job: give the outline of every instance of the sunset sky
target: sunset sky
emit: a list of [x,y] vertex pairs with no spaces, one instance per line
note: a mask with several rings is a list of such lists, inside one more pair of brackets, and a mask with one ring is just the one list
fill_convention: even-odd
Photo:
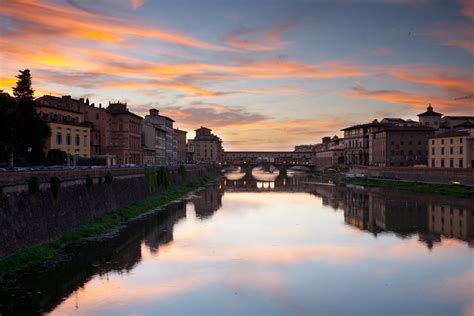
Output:
[[188,138],[194,137],[194,129],[202,125],[209,127],[223,138],[225,150],[291,150],[295,144],[318,143],[323,136],[341,134],[340,129],[349,125],[384,117],[414,118],[431,102],[437,112],[454,115],[474,113],[474,83],[474,0],[443,1],[389,0],[384,1],[250,0],[164,0],[0,0],[0,88],[10,93],[19,69],[30,68],[37,97],[46,94],[89,98],[91,102],[106,104],[110,101],[126,101],[132,111],[144,116],[152,106],[176,120],[176,126],[189,131]]

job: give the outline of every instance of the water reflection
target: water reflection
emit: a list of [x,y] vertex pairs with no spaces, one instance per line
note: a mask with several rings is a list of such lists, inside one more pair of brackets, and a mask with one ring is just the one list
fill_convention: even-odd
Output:
[[[52,312],[56,314],[177,314],[181,315],[238,314],[245,315],[259,313],[276,315],[301,314],[380,314],[382,310],[389,314],[458,314],[469,310],[474,282],[472,264],[474,232],[474,211],[469,200],[386,190],[336,187],[329,184],[318,184],[297,172],[280,173],[272,180],[261,176],[262,170],[254,170],[251,177],[245,175],[239,180],[231,176],[207,187],[192,200],[173,204],[164,211],[134,221],[120,232],[98,241],[84,243],[66,250],[60,259],[24,273],[17,280],[6,282],[0,286],[0,314],[34,314],[40,312]],[[349,298],[341,302],[339,296]]]

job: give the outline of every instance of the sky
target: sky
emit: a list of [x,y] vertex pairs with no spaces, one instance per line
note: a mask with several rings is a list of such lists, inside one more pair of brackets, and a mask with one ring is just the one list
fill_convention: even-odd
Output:
[[150,108],[158,108],[161,114],[175,118],[177,128],[188,130],[188,138],[194,138],[194,129],[202,126],[209,127],[224,140],[224,150],[292,150],[294,145],[319,143],[323,136],[342,135],[341,128],[386,117],[416,118],[431,103],[436,111],[449,115],[474,115],[474,0],[427,1],[407,0],[339,0],[329,1],[307,0],[76,0],[0,0],[0,89],[10,93],[19,69],[31,69],[36,97],[46,94],[88,98],[91,103],[106,105],[111,101],[127,102],[129,109],[144,117]]

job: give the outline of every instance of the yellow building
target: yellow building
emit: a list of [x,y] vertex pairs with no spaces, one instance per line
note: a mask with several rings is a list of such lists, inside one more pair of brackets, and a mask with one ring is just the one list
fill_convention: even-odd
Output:
[[474,168],[474,128],[468,129],[457,130],[435,135],[429,138],[429,155],[428,162],[430,167],[435,168]]
[[44,96],[35,100],[37,113],[47,121],[51,129],[51,136],[46,140],[45,147],[45,153],[52,149],[57,149],[65,152],[71,156],[78,156],[86,158],[90,158],[90,133],[91,129],[90,124],[84,123],[83,119],[83,115],[75,104],[68,102],[69,98],[67,96],[62,98],[50,96]]

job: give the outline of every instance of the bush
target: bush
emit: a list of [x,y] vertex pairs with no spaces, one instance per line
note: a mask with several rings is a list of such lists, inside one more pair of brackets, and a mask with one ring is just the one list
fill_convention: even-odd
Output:
[[30,194],[33,194],[39,191],[39,184],[40,186],[39,179],[36,177],[34,176],[30,178],[28,182],[28,186]]
[[98,177],[98,183],[100,186],[103,182],[103,178],[102,177]]
[[158,187],[158,179],[156,171],[156,169],[152,168],[145,168],[145,178],[148,185],[151,191],[156,191]]
[[105,177],[105,181],[107,184],[111,184],[113,180],[113,175],[109,172],[111,171],[107,172],[106,176]]
[[87,176],[85,181],[86,183],[86,187],[88,191],[89,191],[92,186],[93,182],[93,179],[89,176]]
[[59,190],[61,182],[59,178],[57,177],[51,177],[50,180],[50,185],[52,194],[55,200],[58,198]]
[[180,165],[178,169],[178,174],[180,174],[183,180],[184,179],[185,179],[187,175],[187,171],[184,165]]
[[168,187],[170,184],[171,177],[170,172],[170,170],[166,167],[160,167],[158,171],[157,178],[157,184],[160,186]]

